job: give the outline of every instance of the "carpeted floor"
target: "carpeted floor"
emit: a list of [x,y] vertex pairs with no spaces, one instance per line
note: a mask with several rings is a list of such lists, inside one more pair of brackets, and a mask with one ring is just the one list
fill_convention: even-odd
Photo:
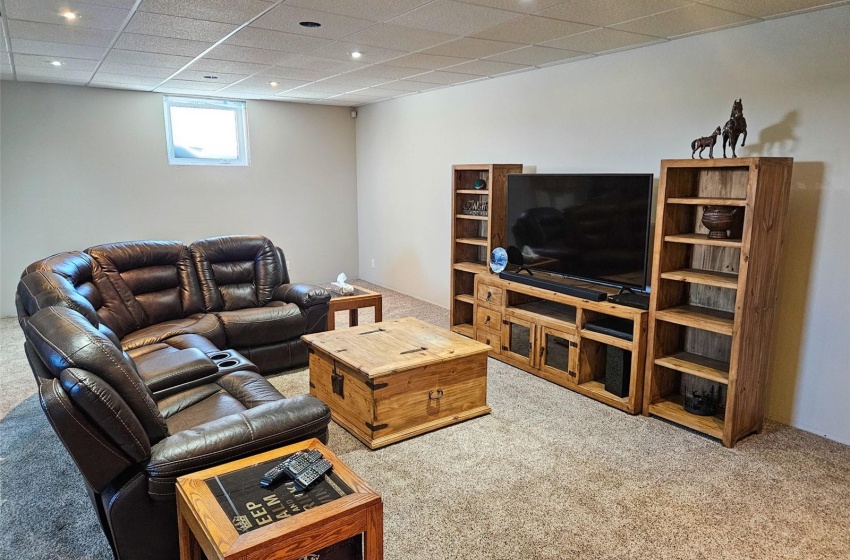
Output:
[[[382,495],[385,506],[385,556],[386,560],[483,559],[832,559],[850,559],[850,448],[790,427],[769,422],[764,433],[748,438],[731,451],[714,441],[655,419],[628,415],[491,359],[487,395],[493,414],[371,452],[333,423],[329,446]],[[34,384],[22,351],[22,337],[14,318],[0,320],[0,438],[0,559],[110,559],[110,554],[73,463],[48,425],[34,395]],[[446,309],[363,283],[383,292],[385,320],[413,315],[441,326],[447,326]],[[308,389],[306,369],[272,377],[272,382],[286,394],[304,393]],[[363,323],[372,320],[368,311],[361,315]]]

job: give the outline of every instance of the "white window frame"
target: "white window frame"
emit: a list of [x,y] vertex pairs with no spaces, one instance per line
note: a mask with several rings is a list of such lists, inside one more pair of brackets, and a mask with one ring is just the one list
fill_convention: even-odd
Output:
[[[223,100],[213,99],[164,96],[163,98],[168,158],[169,165],[196,165],[219,166],[248,166],[250,162],[248,146],[248,136],[245,101]],[[170,107],[189,107],[211,109],[224,109],[233,111],[236,115],[237,137],[237,149],[238,157],[233,159],[193,158],[175,157],[174,152]]]

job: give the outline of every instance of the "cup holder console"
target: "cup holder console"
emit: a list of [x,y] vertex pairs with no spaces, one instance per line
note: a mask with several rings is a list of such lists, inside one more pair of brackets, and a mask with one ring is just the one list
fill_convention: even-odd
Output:
[[233,350],[227,350],[223,351],[216,351],[208,356],[217,366],[220,374],[227,374],[236,371],[253,371],[259,373],[258,367],[241,354]]
[[220,369],[223,368],[230,368],[240,363],[240,360],[230,359],[228,360],[221,361],[217,363]]
[[209,356],[211,360],[218,361],[223,360],[231,357],[230,353],[226,352],[219,352]]

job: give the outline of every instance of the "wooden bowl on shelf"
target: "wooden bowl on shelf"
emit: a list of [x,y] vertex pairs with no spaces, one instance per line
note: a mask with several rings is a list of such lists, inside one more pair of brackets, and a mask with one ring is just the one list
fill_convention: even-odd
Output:
[[729,239],[729,231],[735,229],[739,218],[740,207],[726,206],[705,206],[702,218],[702,224],[709,230],[708,237],[712,239]]

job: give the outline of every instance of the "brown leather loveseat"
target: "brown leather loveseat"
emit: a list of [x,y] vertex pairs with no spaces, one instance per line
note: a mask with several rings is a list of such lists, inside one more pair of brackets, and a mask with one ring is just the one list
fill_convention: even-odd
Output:
[[27,267],[18,286],[16,298],[19,320],[26,337],[25,351],[38,385],[40,402],[52,426],[79,469],[115,556],[122,560],[151,559],[175,560],[178,556],[174,481],[178,476],[269,449],[314,437],[326,442],[330,412],[326,405],[309,394],[285,398],[261,375],[305,363],[307,354],[299,336],[325,329],[329,294],[319,287],[290,283],[282,252],[261,236],[235,236],[202,240],[187,247],[176,241],[142,241],[103,245],[79,252],[57,254]]

